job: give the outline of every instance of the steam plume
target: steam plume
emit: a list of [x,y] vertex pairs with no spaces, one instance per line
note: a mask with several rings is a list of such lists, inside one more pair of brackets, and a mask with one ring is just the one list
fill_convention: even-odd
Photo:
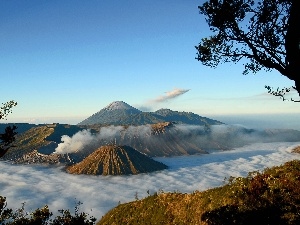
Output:
[[91,134],[90,130],[82,130],[84,131],[80,131],[72,136],[72,138],[67,135],[63,135],[61,138],[62,143],[58,144],[58,146],[55,150],[55,152],[59,154],[72,153],[77,152],[82,150],[85,145],[86,145],[94,139],[93,135]]
[[158,130],[152,129],[151,125],[131,126],[126,127],[120,126],[114,126],[102,127],[99,133],[93,134],[88,130],[81,131],[70,137],[66,135],[62,136],[62,141],[54,151],[59,154],[70,153],[79,153],[87,156],[101,146],[109,144],[127,145],[132,147],[143,153],[153,156],[178,155],[187,154],[203,153],[204,150],[215,149],[231,149],[252,143],[263,142],[276,142],[280,141],[289,142],[300,141],[300,132],[293,130],[275,130],[265,131],[248,129],[242,126],[224,125],[201,126],[197,125],[178,124],[174,124],[164,130]]
[[170,91],[166,92],[166,94],[162,96],[160,96],[153,100],[153,102],[158,102],[156,103],[164,102],[177,97],[189,91],[189,89],[182,89],[176,88]]

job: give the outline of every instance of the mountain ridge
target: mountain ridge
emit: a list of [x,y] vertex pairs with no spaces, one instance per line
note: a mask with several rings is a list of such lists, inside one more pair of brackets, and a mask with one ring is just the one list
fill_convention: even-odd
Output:
[[92,115],[79,123],[77,125],[91,125],[95,124],[108,125],[136,125],[134,126],[141,125],[152,124],[164,122],[169,122],[186,124],[197,125],[217,125],[224,124],[222,122],[198,115],[194,113],[190,112],[181,112],[163,108],[158,110],[154,112],[143,112],[137,109],[122,101],[114,101],[107,106]]
[[[94,141],[89,140],[85,145],[84,150],[79,153],[68,153],[72,163],[77,163],[100,146],[115,143],[119,145],[127,145],[151,157],[164,157],[184,155],[203,154],[209,153],[212,150],[227,150],[246,145],[255,142],[263,143],[268,142],[296,142],[300,141],[300,131],[294,130],[269,129],[261,131],[237,126],[222,125],[210,126],[203,126],[179,124],[168,122],[149,125],[133,126],[103,126],[99,125],[83,126],[60,124],[36,125],[22,133],[21,132],[16,135],[15,147],[10,149],[1,159],[5,160],[22,162],[24,157],[35,150],[39,153],[48,155],[55,151],[59,144],[63,144],[61,137],[65,135],[71,140],[73,136],[84,137],[80,132],[88,129]],[[30,128],[30,125],[25,126]]]

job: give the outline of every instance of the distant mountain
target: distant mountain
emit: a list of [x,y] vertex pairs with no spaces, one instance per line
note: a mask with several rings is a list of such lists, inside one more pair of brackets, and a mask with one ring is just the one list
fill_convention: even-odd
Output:
[[166,122],[174,122],[186,124],[197,125],[218,125],[223,124],[222,122],[204,117],[198,115],[191,112],[183,112],[173,111],[169,109],[162,109],[158,110],[151,114],[157,115],[163,117]]
[[22,133],[34,127],[36,127],[40,125],[25,123],[0,123],[0,133],[3,133],[4,132],[6,127],[9,126],[13,126],[13,125],[17,126],[17,130],[15,130],[19,133]]
[[121,121],[128,116],[135,115],[143,112],[133,107],[122,101],[115,101],[110,104],[98,112],[89,117],[78,124],[79,125],[90,125],[94,124],[113,125],[118,125],[121,123],[118,121]]
[[167,166],[162,163],[156,161],[128,146],[107,145],[101,147],[88,156],[80,162],[71,166],[67,167],[67,172],[74,174],[80,174],[103,175],[117,175],[134,174],[151,172],[159,170],[167,169]]
[[106,107],[79,123],[78,125],[91,125],[95,124],[108,125],[136,125],[134,126],[142,125],[159,123],[164,122],[171,122],[183,124],[202,125],[216,125],[223,124],[222,122],[204,117],[198,115],[190,112],[183,112],[173,111],[169,109],[161,109],[157,111],[153,112],[143,112],[133,107],[122,101],[115,101],[110,104]]

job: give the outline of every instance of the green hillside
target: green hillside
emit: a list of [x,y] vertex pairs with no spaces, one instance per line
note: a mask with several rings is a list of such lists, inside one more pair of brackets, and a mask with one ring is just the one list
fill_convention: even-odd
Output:
[[234,224],[238,225],[269,224],[300,224],[300,160],[295,160],[282,165],[267,169],[262,173],[256,172],[250,173],[246,178],[230,178],[227,184],[221,187],[216,188],[201,192],[195,192],[190,194],[182,193],[157,193],[144,199],[120,205],[110,211],[97,223],[98,225],[111,224],[169,224],[183,225],[187,224],[202,225],[225,225]]

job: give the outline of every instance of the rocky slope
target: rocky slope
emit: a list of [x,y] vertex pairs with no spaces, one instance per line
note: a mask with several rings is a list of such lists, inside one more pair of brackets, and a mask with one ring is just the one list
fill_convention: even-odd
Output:
[[103,175],[117,175],[134,174],[151,172],[159,170],[167,169],[167,166],[159,162],[155,161],[147,156],[128,146],[107,145],[101,147],[88,156],[80,162],[74,165],[67,167],[67,172],[74,174],[80,174]]
[[[25,155],[28,158],[36,149],[38,153],[48,155],[55,151],[55,149],[61,141],[61,135],[67,135],[71,136],[79,131],[85,129],[85,127],[80,127],[75,125],[59,124],[49,124],[45,125],[35,125],[33,126],[27,125],[23,127],[29,127],[24,132],[20,132],[16,135],[16,139],[14,143],[15,147],[10,149],[1,159],[7,160],[18,161],[20,158],[19,162],[23,160]],[[18,126],[20,124],[14,124]]]
[[129,116],[134,115],[141,113],[141,111],[133,107],[122,101],[116,101],[111,103],[107,106],[81,122],[77,125],[90,125],[94,124],[111,125],[119,125],[121,120],[122,122],[123,118],[125,118]]
[[19,158],[23,157],[24,155],[29,153],[42,147],[46,147],[51,144],[51,141],[48,141],[47,138],[49,136],[54,132],[54,127],[45,125],[43,126],[33,127],[26,131],[22,133],[17,134],[15,143],[14,144],[16,147],[10,149],[2,158],[3,159],[16,160]]
[[14,163],[21,164],[46,164],[50,165],[57,164],[61,162],[63,163],[67,163],[69,162],[66,156],[65,155],[55,154],[42,154],[37,151],[38,150],[34,150],[30,152],[26,154],[25,154],[21,157],[17,158],[14,162]]

